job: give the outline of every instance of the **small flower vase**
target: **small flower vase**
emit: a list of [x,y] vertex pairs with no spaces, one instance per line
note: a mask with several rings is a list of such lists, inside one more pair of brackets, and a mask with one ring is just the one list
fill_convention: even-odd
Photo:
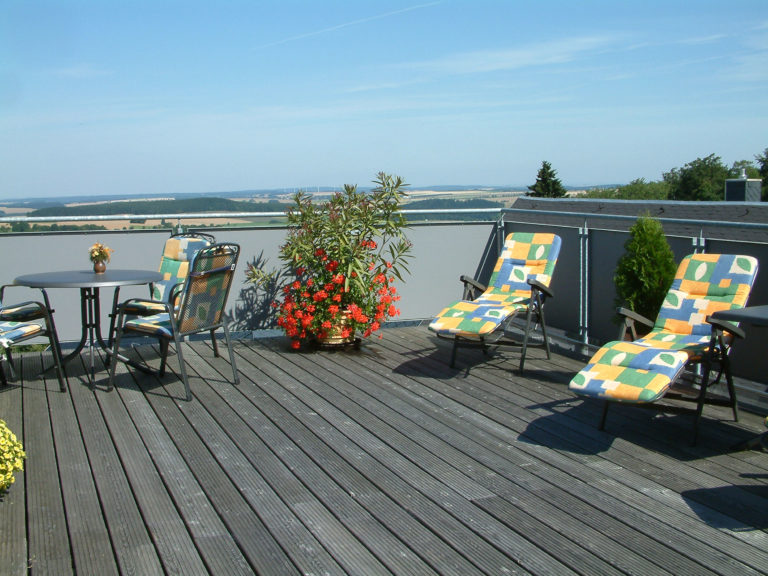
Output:
[[98,260],[93,262],[93,269],[94,273],[99,274],[103,274],[106,270],[106,262],[103,260]]

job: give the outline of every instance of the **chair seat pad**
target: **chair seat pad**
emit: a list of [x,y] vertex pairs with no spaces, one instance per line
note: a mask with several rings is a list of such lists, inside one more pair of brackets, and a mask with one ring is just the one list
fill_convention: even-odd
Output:
[[479,339],[492,333],[499,328],[502,324],[521,310],[527,309],[530,299],[530,293],[525,297],[517,295],[511,296],[506,299],[481,297],[473,301],[462,300],[454,302],[444,309],[428,326],[429,330],[444,336],[456,336]]
[[5,321],[0,322],[0,342],[7,347],[15,342],[29,338],[39,334],[43,333],[43,327],[37,324],[31,323],[25,323]]
[[164,313],[166,309],[164,304],[162,302],[142,301],[136,301],[132,302],[129,302],[124,305],[124,311],[126,315],[133,316],[146,316]]
[[147,316],[129,320],[124,325],[124,330],[142,333],[148,335],[169,338],[173,338],[173,333],[169,315],[168,313],[163,313],[150,316]]
[[45,314],[42,308],[36,305],[23,305],[25,306],[13,307],[5,307],[0,314],[0,321],[17,322],[27,322],[44,318]]
[[664,395],[683,369],[691,356],[684,350],[672,350],[661,347],[651,347],[638,342],[628,342],[614,341],[607,344],[595,353],[588,365],[573,378],[569,385],[570,390],[579,395],[631,403],[653,403]]

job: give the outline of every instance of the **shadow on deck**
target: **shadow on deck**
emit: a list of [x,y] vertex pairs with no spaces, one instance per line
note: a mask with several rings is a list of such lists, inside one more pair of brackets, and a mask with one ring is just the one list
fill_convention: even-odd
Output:
[[[518,361],[511,351],[486,358],[471,350],[459,356],[459,369],[448,368],[449,350],[422,327],[387,329],[382,340],[366,341],[359,351],[299,353],[289,351],[281,339],[235,343],[242,384],[233,387],[227,359],[214,359],[207,341],[187,346],[193,401],[183,402],[183,386],[172,372],[162,380],[118,366],[115,392],[105,392],[106,371],[97,372],[96,391],[89,386],[85,362],[68,366],[70,393],[60,393],[51,372],[39,378],[40,356],[24,356],[21,383],[0,389],[0,414],[23,441],[28,458],[12,489],[0,501],[2,574],[143,574],[512,574],[768,574],[768,454],[734,451],[729,447],[761,430],[757,416],[746,414],[735,424],[726,410],[706,407],[698,447],[689,447],[691,419],[687,415],[667,416],[623,406],[612,410],[606,433],[596,429],[600,406],[573,397],[566,384],[583,363],[556,354],[549,362],[539,349],[530,353],[524,378],[513,371]],[[153,349],[136,349],[154,359]]]

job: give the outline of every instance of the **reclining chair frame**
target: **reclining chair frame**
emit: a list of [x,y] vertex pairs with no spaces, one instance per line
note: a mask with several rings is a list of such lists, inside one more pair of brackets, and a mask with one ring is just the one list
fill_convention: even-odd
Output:
[[[521,348],[519,371],[523,373],[527,350],[529,346],[543,346],[546,351],[547,359],[551,359],[551,354],[544,313],[544,305],[546,298],[553,297],[554,293],[551,289],[535,279],[528,279],[527,283],[531,286],[531,302],[527,308],[524,331],[522,342],[513,339],[508,335],[513,321],[519,318],[521,309],[504,320],[500,327],[487,337],[476,339],[465,338],[460,335],[453,335],[435,334],[440,338],[453,341],[450,365],[454,369],[458,348],[481,348],[486,355],[491,347],[500,347]],[[487,290],[487,286],[468,276],[461,274],[460,279],[464,286],[463,300],[471,301]],[[533,324],[533,330],[540,325],[543,339],[543,344],[533,344],[529,342]]]
[[[739,339],[745,338],[745,332],[734,323],[709,316],[705,319],[712,327],[710,342],[706,352],[700,360],[690,359],[678,379],[685,377],[685,369],[692,367],[700,367],[701,375],[691,374],[695,385],[700,388],[696,396],[674,391],[670,387],[661,400],[679,401],[696,404],[695,408],[666,403],[662,401],[631,404],[632,406],[672,414],[692,414],[694,418],[692,444],[697,442],[700,419],[705,405],[728,407],[732,409],[735,422],[739,420],[738,401],[731,371],[729,355],[732,344],[727,343],[725,337],[726,332]],[[619,332],[619,338],[623,339],[628,330],[633,341],[638,339],[637,322],[651,329],[654,324],[651,320],[631,310],[622,307],[617,309],[617,313],[624,319]],[[719,384],[724,375],[729,398],[715,397],[707,394],[710,388]],[[610,405],[616,401],[604,400],[600,422],[598,428],[604,430]],[[717,376],[713,379],[709,378],[713,369],[717,369]]]

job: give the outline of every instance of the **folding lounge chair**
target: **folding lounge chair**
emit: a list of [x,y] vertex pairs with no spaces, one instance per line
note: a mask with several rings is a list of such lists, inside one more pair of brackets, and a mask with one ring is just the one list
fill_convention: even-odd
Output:
[[[709,317],[716,311],[745,307],[758,267],[758,261],[751,256],[708,254],[694,254],[683,258],[655,323],[629,311],[618,309],[626,318],[619,338],[623,338],[626,326],[630,328],[634,341],[611,341],[594,354],[588,365],[572,379],[568,387],[578,395],[605,400],[599,428],[604,429],[609,403],[614,402],[629,403],[668,412],[690,412],[694,414],[694,444],[697,438],[699,420],[705,403],[732,407],[734,419],[738,421],[738,405],[732,379],[728,354],[734,337],[743,337],[744,333],[737,325]],[[671,387],[682,374],[685,366],[700,364],[701,374],[698,393],[692,396],[670,391]],[[718,383],[724,373],[730,398],[715,398],[707,395],[708,388]],[[696,409],[665,403],[656,404],[661,398],[696,401]],[[637,338],[633,321],[640,321],[653,329],[645,336]],[[710,383],[710,370],[717,368],[717,377]]]
[[[466,276],[459,277],[465,286],[463,299],[448,305],[428,326],[439,337],[453,341],[451,368],[454,364],[458,347],[482,347],[485,352],[489,346],[522,346],[519,370],[522,374],[531,331],[540,323],[546,355],[549,359],[550,353],[543,308],[546,298],[554,296],[549,286],[559,253],[561,242],[560,237],[554,234],[517,232],[508,235],[487,287]],[[512,320],[525,313],[522,343],[509,337]]]
[[[222,243],[203,248],[194,256],[187,279],[184,284],[176,306],[168,302],[163,303],[164,312],[150,316],[130,317],[126,312],[145,302],[137,299],[127,300],[118,307],[117,333],[113,347],[112,356],[119,358],[118,353],[123,336],[129,334],[156,337],[160,341],[161,364],[157,375],[164,376],[170,341],[174,342],[180,365],[181,377],[185,387],[187,400],[192,399],[182,352],[182,339],[186,336],[202,332],[210,332],[215,357],[219,355],[215,332],[219,328],[223,329],[233,372],[234,384],[240,382],[224,314],[225,308],[240,250],[238,244]],[[108,389],[113,387],[116,362],[111,362]]]
[[[2,286],[0,290],[0,343],[8,363],[12,378],[16,377],[14,364],[11,350],[12,346],[36,337],[44,336],[48,338],[61,391],[66,391],[65,375],[59,342],[53,319],[53,312],[45,295],[46,304],[36,301],[28,301],[11,305],[2,305],[4,293],[7,286]],[[6,375],[0,363],[0,383],[7,385]]]

